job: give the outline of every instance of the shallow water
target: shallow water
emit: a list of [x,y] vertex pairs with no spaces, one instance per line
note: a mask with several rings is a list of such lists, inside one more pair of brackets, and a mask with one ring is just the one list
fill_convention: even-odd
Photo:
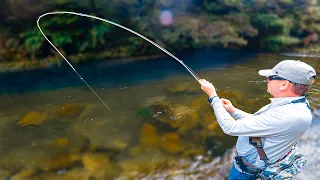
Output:
[[[147,61],[114,63],[106,61],[101,61],[79,64],[75,67],[79,72],[109,106],[111,110],[107,109],[81,81],[73,71],[67,66],[45,70],[0,75],[0,109],[0,179],[7,177],[23,177],[27,179],[69,179],[76,178],[76,174],[84,179],[133,179],[152,179],[157,177],[177,179],[189,179],[214,177],[218,179],[225,175],[224,162],[228,164],[229,149],[233,147],[236,138],[224,135],[218,126],[204,94],[195,80],[180,64],[168,58]],[[236,106],[248,112],[254,112],[269,101],[266,92],[266,80],[256,74],[259,69],[270,68],[283,59],[297,59],[271,54],[245,54],[230,52],[201,51],[193,54],[187,54],[180,56],[199,76],[208,80],[214,84],[218,91],[219,96],[230,99]],[[318,130],[317,121],[315,117],[314,124],[303,140],[304,147],[314,147],[312,154],[306,149],[305,154],[310,157],[318,148],[318,136],[313,135],[310,139],[310,133]],[[316,80],[308,98],[315,112],[320,112],[320,81]],[[320,61],[315,58],[298,58],[308,63],[320,71]],[[305,172],[317,170],[311,167],[320,161],[313,159]],[[307,179],[313,173],[303,173],[298,178]],[[100,169],[111,169],[113,173],[106,171]],[[320,177],[316,173],[311,179]],[[208,166],[218,167],[209,170]],[[217,173],[223,174],[217,178]]]

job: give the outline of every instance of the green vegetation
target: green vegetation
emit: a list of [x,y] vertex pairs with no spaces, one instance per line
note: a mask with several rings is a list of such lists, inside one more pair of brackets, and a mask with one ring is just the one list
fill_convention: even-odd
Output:
[[[179,52],[206,47],[213,48],[213,47],[259,51],[280,52],[286,50],[293,50],[308,51],[308,47],[313,47],[311,51],[320,51],[315,44],[319,42],[318,34],[320,33],[320,3],[316,0],[281,0],[277,1],[259,0],[221,0],[211,1],[207,0],[179,1],[179,4],[166,0],[159,1],[151,0],[142,1],[138,0],[82,0],[78,1],[72,0],[52,0],[46,1],[40,0],[35,3],[20,0],[14,1],[4,0],[2,8],[0,22],[0,56],[1,68],[12,67],[17,69],[26,68],[31,68],[35,66],[49,66],[53,64],[59,64],[61,60],[58,55],[45,40],[37,28],[35,23],[38,16],[45,12],[54,11],[72,11],[95,15],[118,23],[139,32],[173,52]],[[83,60],[104,58],[109,59],[154,55],[163,53],[144,40],[116,27],[94,20],[68,15],[46,16],[40,23],[46,34],[59,49],[70,59],[77,62]],[[173,14],[173,23],[169,25],[161,25],[160,16],[162,10],[170,10]]]

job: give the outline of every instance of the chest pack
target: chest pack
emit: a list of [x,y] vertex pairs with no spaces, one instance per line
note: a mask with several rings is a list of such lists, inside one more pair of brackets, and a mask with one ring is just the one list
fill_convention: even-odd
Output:
[[[303,170],[305,165],[307,162],[307,160],[301,153],[297,152],[295,146],[294,146],[285,156],[274,163],[272,164],[268,164],[267,162],[267,167],[263,170],[257,173],[257,177],[258,177],[263,180],[276,180],[291,179],[294,177]],[[260,157],[261,160],[267,161],[267,158],[259,143],[257,150],[259,149],[258,153]],[[256,140],[251,140],[256,142],[259,138],[254,139]],[[262,151],[263,153],[260,152]]]
[[[262,143],[260,137],[249,137],[249,143],[256,148],[257,151],[261,160],[262,160],[266,163],[267,167],[265,169],[256,171],[256,173],[255,173],[257,177],[263,180],[276,180],[291,179],[294,177],[303,170],[307,162],[307,160],[301,153],[297,152],[295,147],[294,145],[291,149],[285,156],[278,160],[274,163],[270,164],[267,162],[268,160],[266,153],[264,152]],[[303,98],[290,102],[293,103],[305,103],[309,109],[310,111],[311,109],[305,98]]]

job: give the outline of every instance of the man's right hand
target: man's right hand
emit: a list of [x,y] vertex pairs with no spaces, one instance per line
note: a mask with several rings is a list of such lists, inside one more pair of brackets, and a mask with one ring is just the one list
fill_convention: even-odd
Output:
[[221,98],[223,106],[228,112],[233,113],[234,113],[236,108],[232,105],[231,101],[227,99]]

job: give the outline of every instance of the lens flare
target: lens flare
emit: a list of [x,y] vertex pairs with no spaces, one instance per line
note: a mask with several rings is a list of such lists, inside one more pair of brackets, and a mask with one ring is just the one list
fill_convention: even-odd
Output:
[[160,15],[160,21],[162,25],[167,26],[171,25],[173,22],[173,16],[171,11],[167,10],[163,11],[162,11]]

